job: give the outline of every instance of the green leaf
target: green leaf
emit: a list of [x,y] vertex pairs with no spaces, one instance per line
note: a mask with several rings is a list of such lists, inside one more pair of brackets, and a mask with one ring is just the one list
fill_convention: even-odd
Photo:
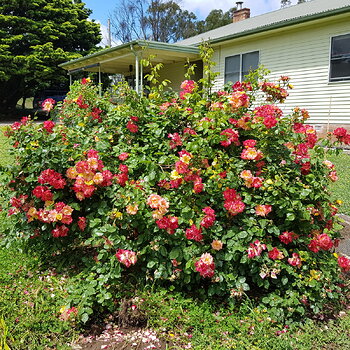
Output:
[[90,316],[86,313],[83,313],[81,316],[81,320],[84,324],[85,323],[88,321],[89,317]]
[[172,259],[177,259],[179,256],[181,251],[180,248],[176,247],[172,249],[169,255],[169,258]]

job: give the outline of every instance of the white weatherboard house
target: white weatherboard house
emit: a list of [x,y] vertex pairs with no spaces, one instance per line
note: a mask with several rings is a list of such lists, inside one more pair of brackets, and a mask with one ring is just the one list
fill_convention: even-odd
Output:
[[287,113],[296,106],[307,109],[310,113],[310,122],[323,132],[341,126],[350,129],[350,0],[313,0],[254,17],[249,18],[250,9],[242,8],[241,3],[237,3],[239,9],[234,13],[233,23],[173,44],[169,44],[138,40],[102,51],[61,65],[70,74],[80,70],[120,73],[133,77],[138,92],[142,89],[144,73],[140,64],[140,58],[155,54],[155,62],[162,62],[164,66],[161,76],[172,81],[171,87],[178,91],[185,69],[183,64],[188,60],[197,63],[197,79],[201,74],[201,65],[198,47],[202,41],[209,41],[214,50],[213,60],[217,63],[214,69],[220,73],[215,84],[215,89],[220,89],[228,81],[242,80],[247,71],[261,64],[271,71],[269,78],[273,79],[283,75],[289,76],[294,87],[283,109]]

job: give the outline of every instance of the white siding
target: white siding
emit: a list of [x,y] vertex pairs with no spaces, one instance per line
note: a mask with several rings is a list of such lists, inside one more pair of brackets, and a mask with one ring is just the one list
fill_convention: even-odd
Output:
[[164,66],[160,72],[160,76],[159,80],[160,82],[166,79],[170,80],[172,82],[167,86],[170,87],[175,91],[179,92],[181,83],[185,80],[184,76],[185,72],[185,66],[186,62],[177,63],[169,65],[164,65]]
[[346,82],[329,83],[330,40],[332,36],[350,33],[350,20],[348,18],[321,24],[315,24],[282,31],[277,31],[273,34],[252,38],[247,37],[234,41],[229,45],[217,47],[213,58],[217,64],[215,68],[220,74],[214,88],[219,89],[223,87],[225,57],[237,54],[253,51],[260,50],[260,63],[271,71],[270,80],[278,79],[281,75],[289,76],[294,87],[283,108],[287,114],[296,106],[307,109],[310,113],[310,123],[345,123],[350,124],[350,81]]

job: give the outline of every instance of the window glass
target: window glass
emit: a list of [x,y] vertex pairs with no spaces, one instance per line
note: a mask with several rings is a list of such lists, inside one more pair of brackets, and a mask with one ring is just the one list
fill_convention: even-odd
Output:
[[333,37],[331,43],[331,52],[330,73],[330,81],[339,81],[350,80],[350,34],[340,35],[342,36]]
[[343,59],[339,59],[332,61],[331,68],[331,80],[335,81],[338,80],[346,80],[350,79],[350,57]]
[[335,58],[344,55],[350,55],[350,34],[346,34],[348,35],[344,35],[332,38],[332,58]]
[[257,51],[248,53],[242,55],[242,80],[244,80],[244,76],[248,74],[251,70],[254,70],[258,68],[259,62],[259,53],[260,52]]
[[235,82],[240,80],[240,55],[236,55],[234,56],[226,57],[225,60],[225,84],[229,82],[235,83]]

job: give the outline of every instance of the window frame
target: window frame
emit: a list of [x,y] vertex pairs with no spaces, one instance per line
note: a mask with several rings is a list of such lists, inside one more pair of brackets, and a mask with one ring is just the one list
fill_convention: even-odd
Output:
[[[259,67],[260,63],[261,51],[259,50],[254,50],[252,51],[242,52],[240,53],[228,56],[225,56],[224,71],[224,84],[226,84],[231,81],[230,80],[226,81],[226,59],[231,57],[238,56],[239,56],[239,79],[238,81],[242,82],[244,76],[242,75],[243,73],[242,69],[243,67],[243,56],[247,54],[256,53],[254,52],[258,53],[258,63],[257,67]],[[234,81],[233,83],[235,83]]]
[[[336,38],[348,36],[350,41],[350,32],[347,33],[330,36],[329,51],[329,73],[328,82],[331,83],[340,83],[344,82],[345,83],[350,81],[350,72],[348,76],[337,78],[332,77],[332,60],[333,62],[337,60],[346,58],[350,60],[350,53],[341,57],[333,58],[332,57],[333,39]],[[350,61],[349,64],[350,66]]]

